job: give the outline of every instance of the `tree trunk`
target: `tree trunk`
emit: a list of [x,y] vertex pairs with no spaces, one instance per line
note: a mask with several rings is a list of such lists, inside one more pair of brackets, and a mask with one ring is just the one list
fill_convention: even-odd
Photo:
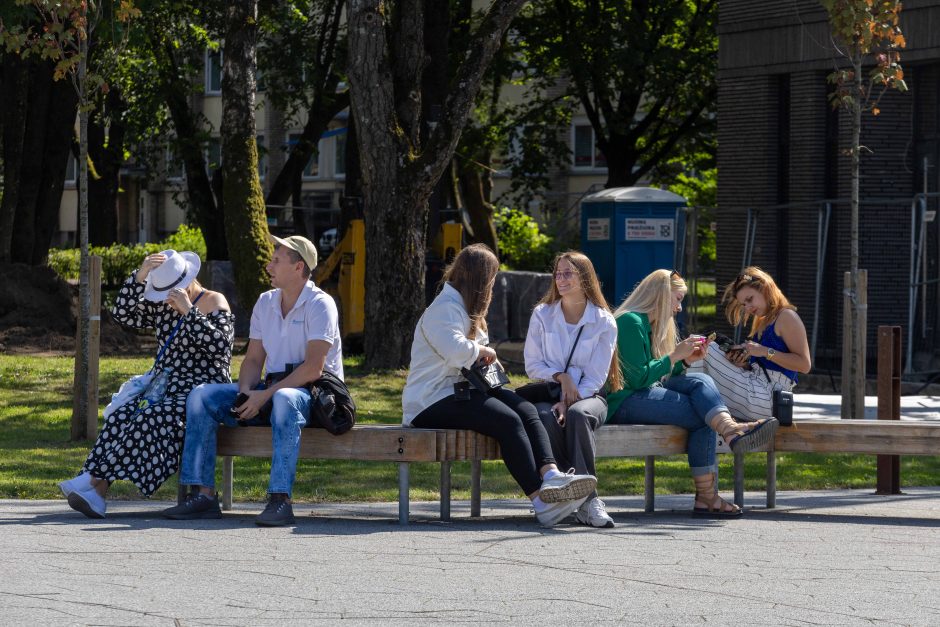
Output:
[[[421,79],[425,54],[423,7],[422,0],[397,3],[393,10],[394,27],[386,30],[387,3],[377,0],[358,0],[348,4],[349,58],[358,60],[349,66],[349,79],[352,86],[352,108],[357,124],[366,224],[366,274],[365,347],[367,364],[374,368],[393,368],[407,366],[416,321],[424,307],[424,280],[428,197],[450,160],[473,105],[485,71],[493,57],[511,20],[525,4],[525,0],[496,0],[476,32],[444,102],[439,116],[424,142],[421,135]],[[394,34],[394,41],[386,41],[386,33]]]
[[156,35],[151,34],[151,47],[155,56],[163,60],[158,65],[161,85],[176,134],[176,147],[183,164],[187,184],[186,189],[190,216],[199,227],[205,239],[208,260],[225,260],[229,258],[225,229],[224,213],[216,200],[207,171],[206,162],[200,138],[202,134],[197,115],[190,106],[189,97],[192,87],[182,71],[173,46],[170,42],[158,39]]
[[34,238],[31,259],[27,262],[33,265],[40,265],[46,263],[53,235],[58,229],[64,183],[68,162],[72,157],[75,131],[74,123],[78,99],[76,92],[69,82],[63,80],[54,82],[51,91],[51,101],[45,122],[46,136],[42,152],[43,156],[40,188],[35,207]]
[[[87,107],[81,105],[87,103],[87,97],[79,96],[79,206],[78,225],[80,250],[79,305],[79,340],[75,357],[75,395],[71,425],[72,440],[83,439],[93,434],[86,434],[87,417],[90,404],[98,398],[90,399],[90,361],[91,343],[90,339],[91,295],[89,278],[88,213],[88,167],[87,163],[88,143],[88,121],[89,115]],[[76,85],[80,94],[87,94],[86,75],[88,52],[88,37],[81,39],[79,45],[79,61]]]
[[842,418],[856,418],[864,416],[865,376],[865,364],[864,359],[867,334],[859,308],[859,302],[867,302],[867,296],[859,293],[861,285],[859,278],[859,245],[860,175],[862,91],[863,84],[862,69],[862,57],[860,53],[855,53],[852,60],[854,74],[853,89],[855,94],[851,112],[852,116],[851,124],[850,251],[850,282],[846,304],[850,311],[850,321],[849,334],[842,339],[850,344],[848,367],[843,369],[842,396]]
[[96,175],[89,180],[89,241],[91,245],[107,246],[118,240],[118,197],[120,182],[120,171],[123,161],[125,126],[121,115],[126,107],[118,88],[112,88],[105,97],[105,112],[110,114],[110,124],[107,130],[99,120],[89,124],[88,151]]
[[285,205],[296,189],[302,182],[303,172],[308,162],[316,154],[320,136],[326,131],[331,120],[349,105],[349,96],[347,91],[331,99],[328,103],[323,103],[320,98],[315,99],[314,105],[308,112],[308,119],[297,143],[293,146],[287,159],[277,176],[268,193],[266,200],[268,205]]
[[498,243],[496,231],[493,219],[494,215],[494,207],[485,194],[482,170],[478,167],[462,162],[458,162],[458,175],[462,200],[469,216],[474,242],[485,244],[498,254]]
[[24,128],[19,177],[14,184],[17,190],[16,206],[12,216],[14,236],[10,242],[10,261],[38,265],[45,262],[53,233],[57,227],[64,179],[74,133],[74,123],[77,97],[71,84],[66,81],[52,81],[53,64],[30,59],[26,64],[29,75],[27,98],[27,110]]
[[4,53],[2,57],[2,80],[4,98],[0,99],[0,120],[2,120],[2,146],[3,176],[2,200],[0,200],[0,263],[8,263],[12,260],[11,253],[14,220],[18,206],[21,174],[24,157],[24,140],[28,110],[29,76],[28,63],[12,53]]
[[243,306],[249,311],[260,294],[271,287],[264,267],[271,257],[272,248],[269,242],[264,199],[258,172],[258,156],[254,115],[256,85],[255,81],[257,26],[257,0],[235,0],[230,2],[227,11],[227,28],[223,58],[222,95],[223,114],[221,123],[223,192],[226,234],[235,277],[237,294]]

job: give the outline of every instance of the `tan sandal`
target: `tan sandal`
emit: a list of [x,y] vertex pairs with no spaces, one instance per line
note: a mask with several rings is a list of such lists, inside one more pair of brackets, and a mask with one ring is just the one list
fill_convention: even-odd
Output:
[[742,427],[734,432],[731,438],[725,438],[733,452],[738,453],[753,451],[765,446],[773,441],[779,424],[776,418],[769,418],[746,423],[735,423]]
[[[708,474],[693,477],[696,488],[695,502],[693,508],[693,515],[701,517],[739,517],[743,514],[743,510],[735,504],[727,502],[717,492],[717,474],[713,472]],[[701,503],[707,504],[703,507],[697,504]]]

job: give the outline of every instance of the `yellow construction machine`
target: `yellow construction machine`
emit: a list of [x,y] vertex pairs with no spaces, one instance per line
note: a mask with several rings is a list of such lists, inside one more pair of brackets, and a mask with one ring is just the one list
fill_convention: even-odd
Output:
[[[365,283],[365,233],[364,220],[354,218],[349,224],[341,240],[327,259],[320,263],[314,271],[313,278],[316,284],[331,293],[338,301],[340,312],[340,322],[343,339],[362,333],[364,325]],[[444,223],[433,243],[432,250],[442,265],[450,262],[461,248],[463,233],[462,225],[458,223]],[[335,289],[330,285],[330,279],[338,269],[339,274]]]

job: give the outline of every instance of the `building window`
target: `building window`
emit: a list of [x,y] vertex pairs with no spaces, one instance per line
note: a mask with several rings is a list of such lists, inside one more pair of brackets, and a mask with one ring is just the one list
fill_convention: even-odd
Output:
[[67,167],[65,175],[65,185],[74,187],[76,185],[78,172],[77,159],[70,153],[68,158]]
[[207,50],[206,55],[206,94],[221,94],[221,86],[223,59],[221,48],[215,51]]
[[573,136],[572,140],[573,150],[573,167],[580,169],[595,169],[607,167],[606,159],[602,153],[596,148],[596,139],[593,127],[589,124],[584,124],[576,123],[573,128]]
[[165,152],[166,170],[166,180],[173,182],[178,182],[183,180],[185,172],[183,162],[172,145],[168,145]]
[[334,172],[336,176],[340,177],[345,176],[346,154],[346,145],[348,134],[344,128],[343,132],[335,136]]

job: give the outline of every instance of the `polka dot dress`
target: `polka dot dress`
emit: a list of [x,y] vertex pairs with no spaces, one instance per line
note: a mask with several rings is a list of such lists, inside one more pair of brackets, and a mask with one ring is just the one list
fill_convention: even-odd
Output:
[[[231,349],[234,337],[233,315],[226,311],[217,311],[205,316],[194,306],[184,319],[162,359],[162,365],[172,369],[166,394],[162,401],[137,412],[137,398],[118,408],[106,420],[82,469],[108,481],[131,480],[145,497],[149,497],[176,471],[184,437],[186,399],[192,388],[203,383],[227,383],[231,381],[230,374]],[[160,347],[167,342],[180,315],[166,304],[149,302],[143,298],[144,284],[135,282],[136,270],[119,291],[112,312],[115,319],[123,325],[135,328],[154,328]]]

